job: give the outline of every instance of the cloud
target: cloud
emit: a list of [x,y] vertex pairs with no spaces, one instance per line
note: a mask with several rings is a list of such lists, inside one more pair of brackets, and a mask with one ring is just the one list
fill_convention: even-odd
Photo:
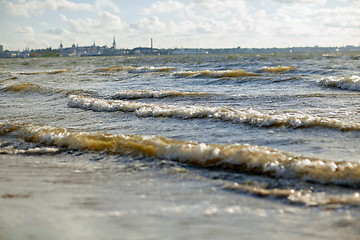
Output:
[[22,28],[21,27],[17,27],[15,30],[16,32],[25,36],[34,36],[34,31],[32,27],[28,26]]
[[94,12],[98,11],[107,7],[115,11],[118,11],[118,7],[110,0],[97,0],[94,4],[82,3],[78,3],[66,0],[32,0],[26,1],[22,0],[18,0],[14,2],[6,1],[1,2],[6,6],[7,12],[12,15],[28,17],[32,15],[36,15],[43,14],[46,10],[55,11],[64,10],[79,11],[83,11]]
[[230,10],[234,10],[243,12],[247,9],[245,0],[192,0],[193,3],[200,9],[206,11],[213,11],[220,12]]
[[51,27],[51,28],[44,30],[43,33],[51,35],[60,35],[64,33],[64,30],[60,28]]
[[272,1],[280,3],[289,4],[303,4],[316,5],[320,5],[325,4],[327,0],[272,0]]
[[129,25],[133,28],[137,30],[139,30],[145,33],[161,33],[165,31],[166,29],[166,24],[162,22],[161,22],[157,16],[152,16],[150,17],[141,19],[141,20],[136,23]]
[[160,13],[166,13],[177,12],[182,11],[186,9],[186,6],[182,3],[177,1],[171,0],[167,0],[169,1],[158,1],[154,3],[152,3],[149,9],[145,9],[144,12],[144,13],[148,15]]
[[7,10],[7,12],[13,15],[29,17],[30,15],[30,13],[34,12],[39,9],[42,9],[43,5],[43,3],[37,0],[32,0],[34,1],[25,2],[21,1],[17,1],[17,3],[15,3],[8,1],[2,1],[2,2],[5,6]]
[[87,35],[91,36],[94,35],[112,35],[121,31],[127,28],[127,24],[122,21],[120,17],[106,11],[102,11],[98,13],[97,18],[92,18],[88,17],[83,19],[68,19],[65,15],[60,15],[61,19],[69,24],[72,33],[76,35],[76,34]]

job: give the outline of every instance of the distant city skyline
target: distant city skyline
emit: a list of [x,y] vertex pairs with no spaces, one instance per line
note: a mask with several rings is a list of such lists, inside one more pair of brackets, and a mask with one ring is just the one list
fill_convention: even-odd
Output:
[[113,46],[113,39],[116,38],[116,47],[129,49],[139,47],[148,47],[152,38],[154,48],[232,48],[236,47],[249,48],[288,47],[313,46],[342,46],[349,45],[360,46],[360,0],[255,0],[251,1],[241,0],[168,0],[164,1],[140,0],[132,1],[96,0],[92,1],[88,0],[77,1],[65,0],[0,0],[0,44],[4,49],[13,50],[53,48],[58,48],[61,42],[65,48],[75,44],[86,46],[92,45],[94,41],[100,46]]

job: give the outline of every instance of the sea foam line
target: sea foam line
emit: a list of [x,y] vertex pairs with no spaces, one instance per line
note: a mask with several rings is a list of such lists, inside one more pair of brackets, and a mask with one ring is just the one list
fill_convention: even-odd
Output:
[[189,105],[184,106],[136,102],[120,100],[108,100],[90,97],[75,95],[70,95],[68,104],[70,107],[86,109],[96,111],[112,112],[116,111],[129,112],[133,112],[140,117],[170,117],[186,119],[197,118],[206,118],[245,124],[258,127],[280,127],[299,128],[322,127],[332,129],[336,129],[344,131],[360,131],[360,124],[356,123],[348,123],[336,119],[299,114],[294,114],[276,113],[278,114],[265,113],[251,109],[240,109],[220,107],[212,107]]
[[45,145],[68,149],[105,152],[111,154],[139,155],[156,158],[175,161],[197,166],[204,167],[232,169],[236,171],[278,178],[293,179],[299,179],[326,184],[340,184],[348,186],[356,187],[360,186],[360,164],[355,162],[341,161],[337,162],[333,161],[305,157],[276,150],[271,148],[253,145],[227,144],[223,145],[219,144],[209,144],[186,141],[175,140],[158,136],[136,135],[115,135],[103,133],[98,133],[76,132],[68,129],[39,125],[28,123],[0,122],[0,135],[6,135],[10,134],[16,137],[22,138],[30,142],[40,143]]

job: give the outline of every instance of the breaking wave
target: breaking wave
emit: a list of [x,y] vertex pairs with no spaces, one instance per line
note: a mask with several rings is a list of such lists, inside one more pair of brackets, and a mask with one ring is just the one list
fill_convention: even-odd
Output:
[[37,94],[64,94],[65,96],[73,94],[88,94],[88,92],[81,90],[69,90],[57,89],[46,87],[40,86],[40,85],[28,82],[23,82],[21,83],[15,83],[1,88],[1,91],[17,93],[21,93],[30,94],[32,93]]
[[356,123],[350,123],[336,119],[299,114],[274,113],[265,113],[250,109],[245,110],[232,108],[220,107],[211,107],[190,105],[184,106],[161,104],[135,102],[120,100],[108,100],[90,97],[75,95],[70,95],[68,104],[70,107],[86,109],[95,111],[114,112],[112,111],[133,112],[140,117],[175,117],[184,119],[197,118],[206,118],[245,124],[258,127],[280,127],[301,128],[320,127],[345,131],[360,131],[360,124]]
[[130,73],[135,73],[160,72],[158,73],[165,72],[170,72],[174,70],[176,68],[172,67],[156,67],[152,66],[142,67],[129,66],[117,65],[119,66],[114,66],[102,68],[97,69],[95,72],[115,72],[126,71]]
[[21,83],[17,83],[9,85],[1,89],[6,92],[14,92],[33,93],[41,93],[45,94],[54,93],[59,93],[62,91],[49,88],[43,87],[39,85],[28,82],[23,82]]
[[50,147],[40,147],[24,149],[18,149],[11,147],[7,147],[1,148],[0,146],[0,154],[15,155],[19,154],[30,155],[36,155],[51,154],[58,153],[60,150],[58,148]]
[[276,188],[267,188],[263,186],[254,184],[246,184],[230,183],[226,183],[223,187],[228,190],[244,192],[263,197],[267,197],[286,198],[289,202],[299,204],[303,204],[309,206],[334,205],[349,205],[360,206],[360,195],[357,191],[351,194],[337,194],[339,195],[331,194],[325,194],[322,192],[313,192],[309,190],[282,189]]
[[128,91],[123,91],[116,94],[111,97],[113,99],[131,99],[152,98],[157,98],[178,97],[185,97],[190,96],[188,97],[202,96],[206,96],[213,95],[210,93],[200,93],[192,92],[172,91],[156,91],[136,90],[126,90]]
[[341,161],[331,161],[305,157],[280,151],[266,147],[251,145],[229,144],[225,145],[217,144],[209,144],[185,141],[174,140],[157,136],[135,135],[115,135],[103,133],[98,133],[76,132],[68,129],[45,126],[28,123],[0,122],[0,135],[10,135],[27,141],[54,147],[76,150],[104,152],[110,154],[115,154],[143,156],[180,162],[190,165],[203,167],[231,169],[235,171],[259,175],[276,178],[293,179],[300,179],[325,184],[340,184],[345,186],[356,187],[360,187],[360,164],[355,162]]
[[66,69],[58,69],[56,70],[41,71],[35,72],[20,72],[17,74],[26,75],[30,75],[45,74],[59,74],[64,73],[70,71]]
[[278,73],[291,71],[296,69],[296,67],[292,66],[279,66],[281,65],[274,67],[263,67],[262,70],[266,72]]
[[216,71],[205,70],[201,71],[185,71],[175,72],[174,75],[178,77],[199,77],[218,78],[236,78],[250,76],[259,76],[259,74],[250,72],[247,72],[243,70],[232,70]]
[[354,75],[350,77],[332,77],[334,76],[324,78],[318,82],[321,84],[330,87],[334,87],[339,88],[344,90],[359,91],[360,91],[360,76]]

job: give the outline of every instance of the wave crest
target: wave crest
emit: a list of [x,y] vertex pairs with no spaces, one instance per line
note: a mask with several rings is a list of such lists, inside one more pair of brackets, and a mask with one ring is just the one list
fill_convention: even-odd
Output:
[[183,71],[174,73],[175,76],[180,77],[200,77],[219,78],[236,78],[250,76],[259,76],[259,74],[255,73],[247,72],[243,70],[232,70],[216,71],[205,70],[201,71]]
[[95,71],[96,72],[117,72],[126,71],[130,73],[144,73],[151,72],[149,73],[156,72],[170,72],[174,70],[176,68],[172,67],[159,67],[149,66],[141,67],[129,66],[117,65],[119,66],[115,66],[100,68]]
[[56,70],[41,71],[35,72],[19,72],[19,74],[24,75],[30,75],[45,74],[59,74],[64,73],[70,71],[66,69],[58,69]]
[[296,69],[296,67],[292,66],[279,66],[281,65],[274,67],[263,67],[262,70],[266,72],[278,73],[291,71]]
[[40,86],[40,85],[28,82],[20,82],[22,83],[17,83],[6,86],[1,89],[2,91],[15,93],[19,93],[32,94],[30,93],[39,94],[63,94],[67,95],[76,94],[88,94],[88,92],[81,90],[70,90],[56,89],[48,87]]
[[111,97],[113,99],[131,99],[152,98],[157,98],[178,97],[184,97],[191,96],[189,97],[200,96],[204,96],[213,95],[210,93],[200,93],[192,92],[172,91],[156,91],[136,90],[128,90],[126,91],[120,92],[116,94]]
[[33,83],[27,82],[21,82],[23,83],[18,83],[9,85],[3,88],[4,91],[7,92],[15,92],[34,93],[46,93],[44,94],[53,93],[57,93],[61,91],[56,91],[56,90],[44,87],[41,86]]
[[204,167],[233,169],[232,170],[278,178],[301,179],[326,184],[340,184],[350,186],[360,186],[360,164],[346,161],[338,162],[303,157],[269,148],[253,145],[227,144],[229,145],[211,144],[174,140],[157,136],[135,135],[114,135],[103,133],[95,133],[77,132],[62,128],[58,128],[47,126],[43,126],[27,123],[0,122],[0,135],[11,134],[15,136],[31,142],[40,143],[45,145],[76,150],[98,151],[113,154],[123,154],[140,155],[181,162],[186,164]]
[[339,88],[344,90],[359,91],[360,91],[360,76],[354,75],[350,77],[326,77],[319,81],[320,84],[330,87],[334,87]]
[[274,114],[261,112],[251,109],[239,109],[220,107],[215,107],[197,106],[191,105],[183,106],[160,104],[133,102],[121,100],[110,100],[74,95],[70,95],[68,105],[71,107],[86,109],[96,111],[107,111],[111,112],[115,111],[130,112],[135,112],[138,117],[175,117],[184,119],[197,118],[206,118],[245,124],[258,127],[282,127],[301,128],[320,127],[345,131],[360,131],[360,124],[356,123],[350,123],[331,118],[321,117],[299,114],[290,114],[280,113]]
[[356,192],[349,194],[336,194],[338,195],[330,194],[325,194],[322,192],[314,192],[307,190],[284,189],[274,188],[270,189],[260,185],[256,184],[249,184],[226,183],[223,187],[228,190],[244,192],[263,197],[269,197],[286,198],[289,202],[299,204],[303,204],[309,206],[334,205],[339,205],[337,204],[345,205],[349,205],[360,206],[360,194]]

